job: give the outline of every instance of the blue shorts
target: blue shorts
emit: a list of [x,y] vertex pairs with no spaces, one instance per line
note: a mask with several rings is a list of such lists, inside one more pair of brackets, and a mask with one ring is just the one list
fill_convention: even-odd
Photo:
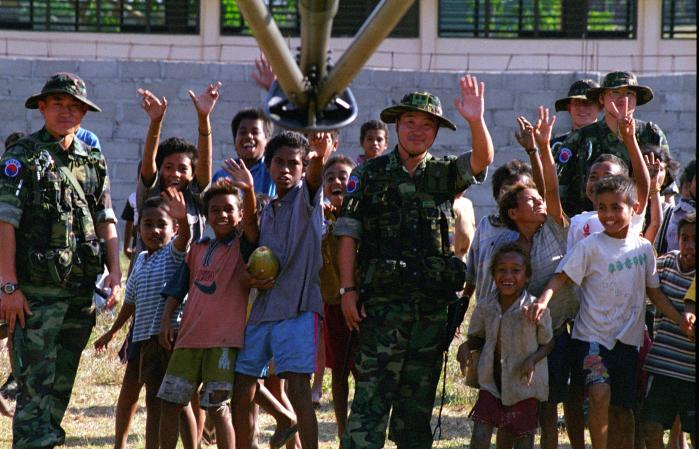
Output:
[[291,319],[246,325],[243,348],[238,353],[235,371],[248,376],[262,378],[267,376],[269,360],[274,359],[276,374],[281,378],[286,373],[312,374],[316,369],[316,359],[320,335],[320,316],[313,312],[305,312]]
[[567,328],[553,338],[555,345],[552,351],[547,357],[549,384],[549,393],[547,402],[556,404],[569,401],[571,388],[576,386],[582,389],[584,385],[583,375],[576,363],[575,347]]

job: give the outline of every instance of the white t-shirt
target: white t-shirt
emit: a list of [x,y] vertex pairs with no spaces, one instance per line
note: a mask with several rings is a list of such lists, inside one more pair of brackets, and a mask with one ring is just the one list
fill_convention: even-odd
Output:
[[[567,239],[567,252],[570,252],[575,244],[592,234],[598,232],[603,232],[604,228],[599,219],[597,211],[586,211],[572,217],[570,223]],[[631,218],[629,232],[639,236],[643,231],[644,215],[638,215],[634,214]]]
[[556,271],[563,272],[582,288],[582,296],[579,311],[575,321],[572,337],[583,341],[600,343],[610,350],[615,346],[617,340],[625,344],[641,347],[643,338],[646,287],[659,287],[659,279],[656,270],[656,262],[652,246],[649,242],[636,234],[630,234],[624,239],[615,239],[601,232],[591,235],[575,245],[562,261]]

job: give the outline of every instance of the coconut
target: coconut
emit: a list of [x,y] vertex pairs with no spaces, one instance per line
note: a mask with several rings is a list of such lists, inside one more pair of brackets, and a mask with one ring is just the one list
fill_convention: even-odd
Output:
[[248,272],[254,277],[259,279],[270,278],[276,278],[279,272],[279,261],[273,252],[267,246],[260,246],[253,251],[249,258],[248,265]]

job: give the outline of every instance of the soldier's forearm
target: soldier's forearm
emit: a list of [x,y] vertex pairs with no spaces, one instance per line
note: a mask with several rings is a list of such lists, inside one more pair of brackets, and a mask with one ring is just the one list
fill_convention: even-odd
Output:
[[15,228],[9,223],[0,221],[0,240],[3,248],[0,252],[0,281],[4,283],[8,282],[15,283],[17,282],[15,259],[16,255],[16,249]]
[[493,162],[494,156],[494,148],[492,140],[484,119],[482,118],[476,122],[469,122],[471,133],[473,151],[471,157],[471,170],[474,175],[479,175],[489,165]]

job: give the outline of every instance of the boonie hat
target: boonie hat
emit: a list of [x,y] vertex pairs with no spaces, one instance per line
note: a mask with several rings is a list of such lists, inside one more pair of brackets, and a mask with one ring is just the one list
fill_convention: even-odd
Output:
[[440,127],[446,127],[456,131],[456,126],[449,120],[443,117],[443,113],[441,103],[438,97],[428,92],[421,91],[417,91],[405,95],[399,104],[394,106],[389,107],[383,110],[380,115],[381,120],[386,123],[395,123],[400,115],[407,112],[420,112],[425,113],[434,117],[438,120]]
[[556,112],[566,111],[571,99],[577,99],[588,100],[585,93],[590,89],[599,87],[598,83],[590,79],[583,79],[576,81],[570,86],[567,97],[559,99],[555,102],[555,108]]
[[653,93],[650,87],[639,85],[635,75],[630,72],[617,71],[606,74],[603,79],[600,87],[589,89],[586,93],[587,98],[593,101],[597,101],[602,92],[606,89],[616,89],[625,87],[635,91],[637,96],[636,105],[639,106],[649,102],[653,97]]
[[87,98],[86,87],[84,82],[81,78],[74,74],[66,72],[60,72],[51,76],[42,88],[41,92],[31,96],[25,101],[25,107],[29,109],[37,109],[39,100],[41,100],[48,95],[53,94],[68,94],[87,105],[89,110],[97,112],[102,111],[99,107]]

